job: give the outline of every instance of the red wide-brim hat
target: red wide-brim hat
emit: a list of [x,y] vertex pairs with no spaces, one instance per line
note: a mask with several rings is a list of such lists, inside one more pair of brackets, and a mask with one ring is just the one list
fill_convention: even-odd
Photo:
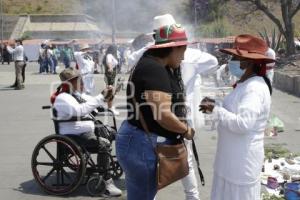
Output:
[[252,60],[255,62],[260,63],[271,63],[275,62],[275,60],[268,57],[266,54],[268,47],[265,41],[261,39],[251,35],[240,35],[236,37],[234,45],[234,48],[230,48],[220,49],[220,53],[221,52],[232,55],[236,57],[241,58]]

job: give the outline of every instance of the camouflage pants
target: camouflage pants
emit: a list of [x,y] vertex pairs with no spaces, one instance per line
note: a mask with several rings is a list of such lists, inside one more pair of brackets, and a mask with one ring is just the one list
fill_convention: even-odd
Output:
[[15,67],[16,83],[16,87],[17,89],[21,89],[24,88],[24,84],[23,83],[24,81],[22,75],[23,68],[25,67],[25,63],[22,61],[16,61],[15,63]]

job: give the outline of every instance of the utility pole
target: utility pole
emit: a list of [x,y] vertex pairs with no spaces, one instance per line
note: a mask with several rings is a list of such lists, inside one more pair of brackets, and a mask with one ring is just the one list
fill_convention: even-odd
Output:
[[197,14],[198,4],[197,0],[194,0],[194,35],[195,39],[197,35],[198,23],[198,18]]
[[112,0],[112,43],[115,44],[116,42],[116,3],[115,1],[117,0]]
[[197,6],[198,8],[197,0],[194,0],[194,26],[196,29],[198,24],[197,13]]

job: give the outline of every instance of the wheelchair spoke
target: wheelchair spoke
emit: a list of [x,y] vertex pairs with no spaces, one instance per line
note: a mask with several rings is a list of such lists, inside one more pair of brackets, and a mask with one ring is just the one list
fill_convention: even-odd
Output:
[[42,179],[43,182],[47,181],[45,180],[48,179],[50,176],[55,170],[55,168],[50,169],[52,170]]
[[54,163],[44,162],[37,162],[36,165],[49,166],[54,166]]
[[74,181],[70,175],[63,169],[62,170],[62,177],[64,174],[71,183]]
[[61,182],[63,186],[64,184],[64,179],[63,172],[63,168],[60,172],[61,178]]
[[42,150],[43,148],[44,150],[50,158],[54,161],[56,161],[56,160],[52,154],[44,147],[46,146],[42,146]]
[[57,187],[61,184],[59,184],[60,182],[60,178],[59,180],[60,176],[59,178],[60,174],[60,170],[58,169],[56,169],[56,173],[57,171],[56,175]]

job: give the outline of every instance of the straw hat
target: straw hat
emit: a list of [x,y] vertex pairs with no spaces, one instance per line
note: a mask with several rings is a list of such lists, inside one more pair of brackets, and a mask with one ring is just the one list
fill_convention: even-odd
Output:
[[85,43],[86,44],[80,44],[80,51],[87,49],[90,49],[90,46],[89,45]]
[[253,60],[260,63],[270,63],[275,62],[275,59],[269,58],[266,54],[268,47],[265,41],[261,39],[251,35],[240,35],[236,37],[234,45],[234,48],[232,48],[220,49],[221,52],[232,55],[237,57],[242,58]]
[[71,68],[67,68],[62,71],[59,75],[60,78],[62,82],[70,81],[70,80],[80,77],[81,75],[78,70],[70,67]]

